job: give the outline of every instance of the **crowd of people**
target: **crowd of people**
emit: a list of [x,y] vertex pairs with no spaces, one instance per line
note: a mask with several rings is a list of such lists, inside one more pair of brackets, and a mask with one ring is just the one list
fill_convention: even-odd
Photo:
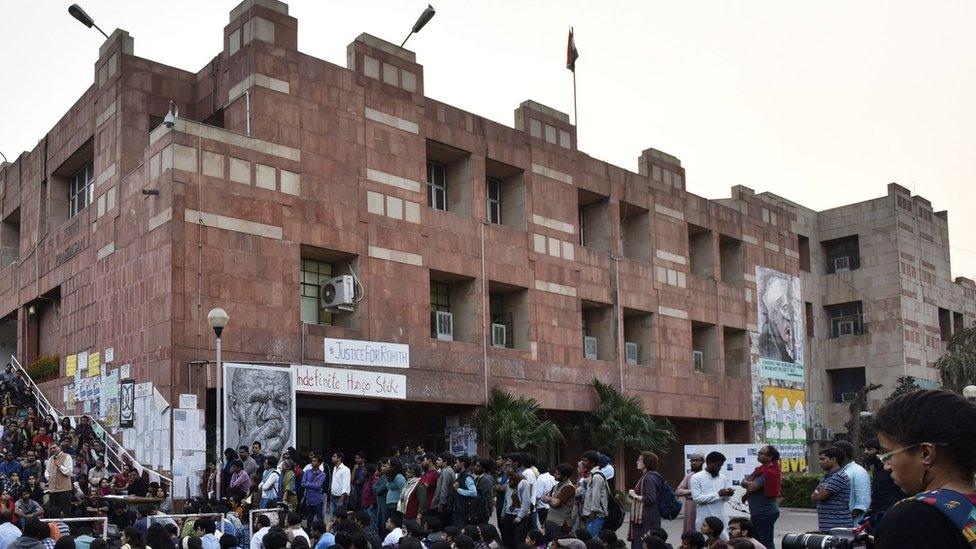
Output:
[[[673,492],[658,470],[658,455],[642,451],[631,466],[638,472],[636,484],[627,487],[614,469],[610,448],[585,451],[578,462],[549,466],[528,452],[514,452],[491,459],[429,452],[422,445],[391,449],[387,456],[372,460],[364,452],[300,453],[290,447],[280,456],[264,455],[260,442],[225,451],[222,465],[212,464],[201,478],[198,497],[184,503],[184,519],[168,516],[174,510],[166,487],[148,481],[147,474],[124,462],[116,469],[106,461],[105,449],[87,417],[76,422],[41,415],[23,381],[8,367],[0,376],[3,404],[0,440],[0,549],[99,549],[107,543],[127,549],[479,549],[657,549],[673,547],[661,523],[671,497],[684,498],[684,533],[674,543],[688,549],[773,549],[782,483],[779,451],[771,445],[757,451],[758,467],[740,483],[749,516],[728,517],[725,504],[737,493],[724,473],[726,457],[718,452],[689,456],[690,471]],[[858,460],[850,443],[839,441],[818,454],[824,477],[810,498],[816,503],[819,530],[854,527],[877,532],[876,547],[903,547],[891,540],[913,539],[912,547],[963,547],[976,537],[976,444],[976,405],[944,391],[921,391],[895,399],[876,415],[879,438],[867,441]],[[119,495],[153,497],[157,503],[129,510]],[[947,514],[942,507],[968,514],[969,522]],[[622,508],[617,493],[627,494]],[[627,536],[616,535],[626,525]],[[882,520],[876,512],[889,510]]]

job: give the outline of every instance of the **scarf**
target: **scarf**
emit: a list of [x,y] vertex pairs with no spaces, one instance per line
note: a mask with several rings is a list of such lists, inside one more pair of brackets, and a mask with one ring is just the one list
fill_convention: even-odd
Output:
[[645,472],[636,485],[634,489],[638,498],[634,499],[631,499],[631,524],[635,526],[640,526],[642,522],[643,507],[644,507],[642,496],[643,496],[643,483],[649,472]]
[[782,474],[780,462],[774,461],[757,467],[751,475],[754,479],[762,475],[764,476],[764,494],[768,497],[781,497],[781,488]]
[[408,480],[406,484],[401,491],[401,495],[397,505],[397,512],[402,513],[406,513],[409,500],[419,483],[419,478],[415,477]]

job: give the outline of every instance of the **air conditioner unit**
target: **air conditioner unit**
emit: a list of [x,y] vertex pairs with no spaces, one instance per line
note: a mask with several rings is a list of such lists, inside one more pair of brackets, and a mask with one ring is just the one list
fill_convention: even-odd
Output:
[[835,435],[835,431],[831,428],[827,428],[826,431],[826,438],[825,440],[831,441],[834,439]]
[[625,342],[626,359],[626,363],[631,364],[637,364],[638,360],[638,344],[634,342]]
[[598,353],[597,338],[590,336],[584,336],[584,354],[586,358],[591,359],[597,359]]
[[491,345],[495,347],[507,347],[507,330],[506,325],[493,323],[491,326]]
[[834,259],[834,272],[846,272],[850,270],[850,257],[838,257]]
[[435,323],[436,339],[443,341],[453,341],[453,317],[452,313],[443,311],[435,311]]
[[323,283],[320,288],[320,301],[322,309],[328,309],[343,308],[351,310],[355,302],[355,287],[353,275],[343,275],[331,279]]
[[704,352],[695,350],[697,351],[693,351],[693,363],[694,371],[700,372],[704,372]]
[[838,336],[842,336],[855,335],[855,323],[852,319],[848,321],[842,321],[837,323]]
[[851,402],[857,397],[857,393],[855,392],[846,392],[841,395],[842,402],[847,403]]

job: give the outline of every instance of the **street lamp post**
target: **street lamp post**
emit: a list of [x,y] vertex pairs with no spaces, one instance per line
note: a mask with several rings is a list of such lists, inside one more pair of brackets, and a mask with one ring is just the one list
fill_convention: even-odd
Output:
[[417,33],[432,19],[436,12],[434,8],[430,5],[422,12],[422,13],[411,29],[411,31],[402,43],[400,47],[402,48],[413,34]]
[[967,385],[963,390],[963,396],[967,399],[972,402],[976,402],[976,385]]
[[70,15],[90,29],[93,27],[99,31],[107,40],[109,37],[102,29],[95,24],[93,19],[77,4],[72,4],[68,9]]
[[222,382],[221,339],[222,332],[229,319],[228,314],[221,308],[214,308],[208,312],[208,322],[214,331],[216,340],[217,387],[215,397],[216,425],[215,460],[218,465],[217,475],[215,481],[216,498],[219,500],[221,493],[221,480],[223,467],[222,458],[222,400],[221,396]]

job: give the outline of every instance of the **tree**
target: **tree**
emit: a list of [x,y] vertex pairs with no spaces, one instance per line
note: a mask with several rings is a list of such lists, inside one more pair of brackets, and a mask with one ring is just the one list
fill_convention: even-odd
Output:
[[899,396],[920,390],[921,388],[918,384],[915,377],[905,375],[907,376],[900,376],[897,380],[897,385],[894,391],[886,398],[885,403],[886,404],[890,402]]
[[869,393],[882,388],[882,385],[873,383],[861,388],[849,405],[849,420],[844,424],[848,429],[848,437],[855,449],[859,448],[866,436],[873,437],[872,423],[873,419],[862,419],[860,415],[866,408]]
[[587,436],[599,445],[605,445],[615,449],[626,448],[640,451],[649,450],[661,454],[666,453],[670,445],[676,438],[672,424],[666,419],[652,417],[644,411],[643,404],[639,398],[625,396],[617,388],[594,378],[593,386],[597,393],[600,401],[595,410],[587,415],[580,426],[573,430],[582,438]]
[[963,330],[950,338],[944,355],[937,360],[936,366],[940,371],[943,389],[961,394],[964,387],[976,383],[976,325]]
[[510,393],[496,386],[492,389],[488,400],[477,411],[475,418],[479,439],[488,445],[490,454],[496,456],[517,449],[522,449],[532,446],[541,446],[549,443],[563,440],[563,435],[555,423],[547,419],[537,401],[523,396],[516,397]]

